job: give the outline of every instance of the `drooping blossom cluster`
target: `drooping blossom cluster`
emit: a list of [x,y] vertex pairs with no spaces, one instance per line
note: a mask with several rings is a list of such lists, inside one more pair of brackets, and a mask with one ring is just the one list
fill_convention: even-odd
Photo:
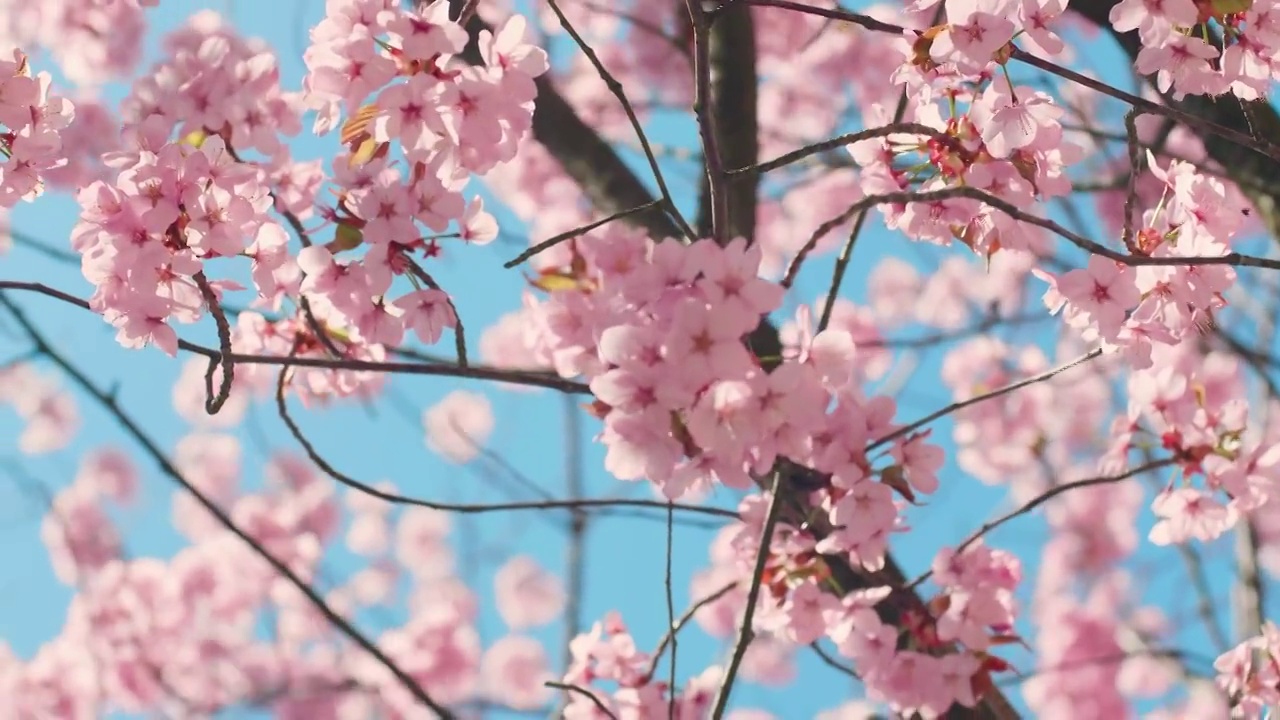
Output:
[[284,234],[283,229],[266,215],[272,200],[256,169],[233,159],[220,136],[212,136],[198,143],[160,143],[156,152],[142,151],[136,163],[123,168],[114,184],[96,182],[79,193],[83,211],[72,240],[73,248],[81,254],[83,275],[97,288],[90,305],[117,329],[117,339],[127,347],[155,346],[175,356],[179,341],[170,321],[193,322],[203,314],[207,295],[218,292],[204,274],[204,262],[245,253],[250,238]]
[[22,200],[32,200],[44,192],[44,175],[49,171],[61,167],[66,161],[62,151],[62,133],[74,119],[74,107],[71,102],[51,92],[52,77],[45,71],[33,76],[27,56],[21,49],[13,48],[11,60],[0,60],[0,153],[5,157],[0,166],[0,208],[10,208]]

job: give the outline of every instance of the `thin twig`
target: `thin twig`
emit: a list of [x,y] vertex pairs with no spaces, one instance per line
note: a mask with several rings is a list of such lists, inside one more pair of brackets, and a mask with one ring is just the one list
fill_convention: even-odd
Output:
[[723,586],[714,592],[700,599],[689,607],[679,618],[670,623],[667,631],[660,640],[652,655],[650,665],[644,677],[648,681],[656,674],[658,664],[668,645],[674,646],[676,634],[680,632],[696,615],[702,608],[720,599],[738,586],[739,582],[735,581]]
[[724,716],[735,679],[748,647],[754,636],[753,622],[765,568],[769,557],[772,538],[783,502],[781,498],[784,494],[784,472],[780,469],[774,469],[770,503],[765,520],[737,641],[728,666],[714,702],[711,716],[712,720],[719,720]]
[[454,720],[455,715],[437,702],[418,683],[348,621],[331,608],[322,597],[284,563],[272,554],[242,529],[214,502],[189,481],[171,462],[159,448],[119,406],[113,396],[98,388],[91,380],[53,348],[28,319],[20,308],[0,291],[0,304],[4,305],[42,353],[61,369],[117,419],[121,425],[160,467],[162,471],[193,496],[201,506],[215,518],[221,526],[236,536],[301,593],[332,625],[367,652],[393,675],[413,697],[445,720]]
[[[234,378],[234,362],[232,358],[231,329],[227,318],[220,305],[216,294],[202,269],[192,276],[215,322],[221,350],[220,357],[210,358],[205,376],[206,394],[205,409],[207,414],[216,415],[224,405],[230,395]],[[221,383],[216,393],[213,388],[213,376],[220,365],[222,369]]]
[[802,265],[816,247],[819,241],[837,227],[849,221],[856,213],[866,211],[856,202],[836,216],[824,222],[818,226],[789,262],[785,269],[780,283],[782,287],[789,289],[794,282]]
[[[990,532],[1020,516],[1025,515],[1057,496],[1072,490],[1100,485],[1113,484],[1161,468],[1173,465],[1176,461],[1172,459],[1161,459],[1145,463],[1115,475],[1094,477],[1055,485],[1021,506],[992,521],[986,522],[959,545],[954,553],[960,555],[969,547]],[[933,571],[929,570],[908,584],[907,589],[914,589],[933,575]]]
[[547,4],[556,16],[561,26],[570,36],[591,63],[609,90],[619,101],[637,135],[658,187],[663,204],[668,214],[690,241],[695,240],[697,236],[677,208],[671,195],[642,125],[639,120],[619,81],[607,70],[594,51],[584,40],[561,10],[557,0],[547,0]]
[[579,686],[561,682],[553,681],[548,681],[543,684],[548,687],[559,689],[586,697],[591,700],[600,711],[613,720],[618,720],[617,716],[613,713],[595,693],[585,688]]
[[835,263],[831,285],[824,301],[823,309],[816,327],[816,332],[821,332],[825,330],[830,322],[841,285],[867,217],[867,213],[864,209],[855,220],[847,241],[843,247]]
[[[544,373],[479,366],[464,367],[436,362],[422,363],[404,363],[371,361],[347,358],[340,359],[257,355],[234,353],[227,356],[235,364],[286,365],[336,370],[453,377],[484,380],[548,388],[571,394],[590,394],[589,386],[584,383],[564,379]],[[40,283],[0,280],[0,290],[10,289],[38,293],[89,310],[88,302],[75,296]],[[179,339],[179,349],[213,359],[221,357],[221,351]]]
[[[275,396],[278,413],[289,431],[311,461],[326,474],[346,486],[389,503],[422,507],[463,514],[476,514],[561,508],[614,507],[625,506],[659,508],[666,509],[667,503],[656,501],[624,498],[608,499],[541,500],[536,501],[483,504],[445,503],[402,496],[357,480],[337,470],[319,452],[303,433],[289,412],[285,394],[290,367],[287,362],[278,377]],[[676,508],[682,511],[738,519],[737,513],[720,508],[678,504]]]
[[822,647],[817,640],[809,646],[818,656],[822,662],[833,669],[854,679],[859,679],[858,674],[852,669],[843,664],[833,657]]
[[1099,348],[1091,351],[1074,360],[1056,368],[973,397],[947,406],[921,419],[900,428],[872,442],[867,448],[868,452],[906,435],[940,418],[970,406],[996,398],[1034,384],[1046,381],[1070,369],[1101,356],[1103,351]]
[[937,129],[919,123],[899,122],[883,126],[845,134],[800,148],[768,161],[747,167],[731,169],[725,172],[730,176],[749,173],[763,174],[803,160],[813,155],[843,147],[856,142],[899,134],[923,135],[929,137],[939,137]]
[[614,213],[601,219],[554,236],[531,247],[503,265],[504,269],[512,269],[540,253],[545,251],[563,242],[580,236],[594,229],[621,218],[652,208],[661,204],[659,199],[648,203]]

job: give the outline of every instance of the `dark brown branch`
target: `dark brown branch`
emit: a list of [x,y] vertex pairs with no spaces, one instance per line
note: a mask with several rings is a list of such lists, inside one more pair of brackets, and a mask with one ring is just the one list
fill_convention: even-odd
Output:
[[[219,340],[220,354],[219,358],[210,358],[205,377],[206,393],[205,411],[210,415],[216,415],[229,398],[234,380],[234,363],[232,359],[231,332],[225,311],[221,307],[216,293],[201,269],[193,277],[209,311],[214,318]],[[222,382],[215,393],[213,386],[213,375],[220,366],[222,370]]]
[[[712,17],[703,11],[700,0],[686,0],[693,23],[698,118],[702,132],[706,170],[699,203],[698,230],[706,237],[713,228],[719,243],[739,236],[754,242],[759,180],[759,174],[728,176],[726,168],[750,167],[757,162],[759,153],[757,56],[754,18],[749,6],[730,8]],[[721,215],[717,224],[711,222],[714,213]]]
[[[577,182],[598,212],[610,214],[654,202],[653,196],[623,162],[609,143],[584,122],[544,75],[536,80],[538,93],[533,120],[533,137],[544,146],[569,177]],[[846,558],[824,558],[844,592],[883,585],[902,588],[908,580],[890,555],[882,572],[874,573],[852,568]],[[949,717],[955,720],[1004,720],[1020,717],[999,690],[991,690],[983,697],[977,709],[953,708]],[[877,606],[877,612],[885,623],[900,626],[904,612],[929,613],[923,601],[913,593],[898,593]],[[655,239],[678,237],[681,231],[664,212],[655,208],[628,216],[627,222],[646,231]],[[777,328],[766,320],[748,337],[747,344],[758,358],[779,358],[783,350]],[[463,57],[473,63],[481,62],[475,39],[485,25],[474,19],[468,26],[472,39]],[[791,479],[813,472],[798,466],[789,466],[788,485],[799,485]],[[821,537],[831,531],[821,523],[816,523],[813,532]],[[777,365],[777,361],[764,362],[766,369]]]

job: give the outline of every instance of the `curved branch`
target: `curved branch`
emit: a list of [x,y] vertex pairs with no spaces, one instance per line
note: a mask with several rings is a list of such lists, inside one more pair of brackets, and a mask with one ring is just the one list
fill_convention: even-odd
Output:
[[385,491],[351,477],[333,467],[306,437],[289,412],[285,393],[290,366],[287,361],[278,376],[275,398],[278,413],[292,436],[299,444],[310,460],[326,474],[345,486],[389,503],[430,508],[436,510],[466,514],[480,514],[496,512],[555,509],[577,509],[589,507],[641,507],[661,509],[672,507],[681,511],[737,519],[737,513],[719,508],[680,504],[670,505],[664,502],[624,498],[614,499],[595,499],[543,500],[523,502],[472,504],[445,503],[408,497]]
[[99,388],[77,368],[59,354],[27,318],[25,313],[0,290],[0,304],[6,307],[43,355],[47,357],[115,417],[124,429],[160,467],[162,471],[192,496],[224,528],[236,536],[302,594],[313,607],[333,626],[368,653],[394,676],[413,697],[445,720],[454,720],[457,716],[433,699],[417,681],[391,659],[373,642],[327,604],[324,599],[286,564],[277,558],[235,523],[226,512],[190,482],[106,391]]
[[[1266,100],[1242,101],[1232,96],[1217,98],[1191,94],[1178,101],[1169,93],[1162,93],[1163,100],[1170,107],[1201,122],[1189,122],[1183,117],[1176,117],[1201,139],[1210,158],[1217,162],[1258,210],[1259,218],[1272,236],[1280,242],[1280,155],[1272,144],[1269,152],[1263,142],[1241,142],[1261,138],[1280,139],[1280,113]],[[1137,32],[1119,33],[1111,25],[1109,15],[1118,0],[1076,0],[1067,8],[1111,35],[1131,60],[1135,60],[1142,47]],[[1159,92],[1153,78],[1147,78],[1151,87]]]
[[[567,380],[548,374],[530,371],[512,370],[481,366],[463,366],[441,363],[417,363],[372,361],[344,358],[340,359],[254,355],[231,353],[225,357],[236,364],[287,365],[335,370],[361,371],[400,374],[455,377],[542,387],[572,394],[590,394],[590,388],[584,383]],[[75,296],[40,283],[0,280],[0,290],[6,289],[33,292],[57,299],[90,311],[89,302]],[[221,351],[180,339],[178,343],[179,349],[206,357],[212,361],[223,357]]]

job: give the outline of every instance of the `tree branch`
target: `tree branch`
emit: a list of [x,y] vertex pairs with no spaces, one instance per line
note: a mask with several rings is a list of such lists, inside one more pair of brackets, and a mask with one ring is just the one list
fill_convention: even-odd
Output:
[[[1239,139],[1214,130],[1213,125],[1247,138],[1280,138],[1280,115],[1266,100],[1242,101],[1230,94],[1217,98],[1190,94],[1181,100],[1175,100],[1170,93],[1162,93],[1163,99],[1168,106],[1188,115],[1205,120],[1207,124],[1186,123],[1187,127],[1201,139],[1209,156],[1219,164],[1257,209],[1260,220],[1272,236],[1280,242],[1280,162],[1251,143],[1242,143]],[[1142,47],[1137,32],[1120,33],[1115,31],[1109,20],[1111,9],[1118,3],[1114,0],[1080,0],[1069,5],[1069,9],[1110,34],[1129,57],[1135,61]],[[1159,92],[1152,78],[1148,78],[1151,87]]]
[[53,348],[28,319],[22,310],[0,290],[0,304],[6,307],[43,355],[48,358],[115,417],[124,429],[160,467],[163,472],[194,497],[201,506],[214,517],[221,526],[235,535],[306,598],[326,620],[385,667],[414,698],[445,720],[452,720],[457,716],[435,701],[419,683],[392,660],[373,642],[327,604],[324,599],[286,564],[277,558],[235,523],[226,512],[191,483],[172,463],[160,449],[123,410],[109,393],[98,388],[91,380]]
[[[537,79],[538,96],[533,117],[533,135],[557,161],[566,174],[580,185],[588,199],[600,213],[614,214],[655,202],[655,198],[615,153],[611,145],[581,119],[544,75]],[[835,579],[846,592],[888,584],[897,588],[903,588],[908,580],[891,556],[886,556],[886,567],[878,573],[870,573],[851,567],[846,558],[826,557]],[[955,706],[948,717],[957,720],[1008,720],[1020,717],[1000,691],[995,688],[985,694],[976,710]],[[658,207],[623,217],[625,222],[644,229],[655,239],[679,237],[680,229]],[[910,592],[896,593],[876,608],[883,622],[900,627],[903,614],[908,609],[921,613],[929,612],[920,597]],[[779,358],[782,347],[777,329],[766,318],[746,340],[749,347],[758,358]],[[462,56],[474,64],[481,61],[475,41],[479,31],[488,27],[474,18],[467,27],[473,39]],[[786,488],[802,487],[800,477],[814,471],[788,463]],[[788,491],[788,503],[800,503],[806,511],[811,507],[801,492]],[[830,528],[816,522],[810,530],[820,537],[830,533]],[[744,164],[748,166],[757,162],[754,158]],[[764,363],[769,369],[777,363]]]
[[704,12],[700,0],[686,0],[694,26],[695,59],[698,117],[702,129],[706,172],[699,202],[697,228],[703,236],[711,235],[713,210],[723,216],[717,224],[717,241],[723,243],[737,236],[753,242],[760,176],[754,173],[730,176],[726,169],[748,167],[757,163],[759,150],[755,27],[751,9],[746,6],[731,7],[712,16]]

